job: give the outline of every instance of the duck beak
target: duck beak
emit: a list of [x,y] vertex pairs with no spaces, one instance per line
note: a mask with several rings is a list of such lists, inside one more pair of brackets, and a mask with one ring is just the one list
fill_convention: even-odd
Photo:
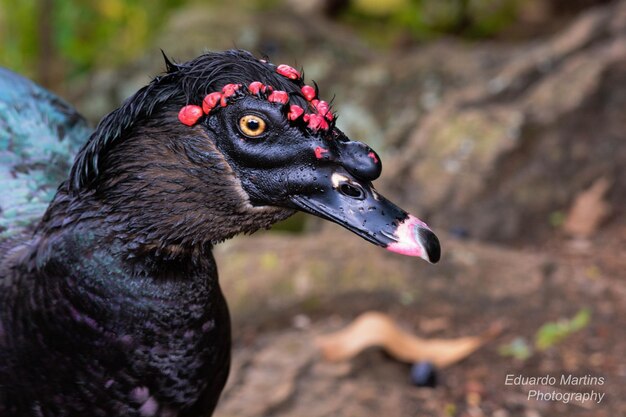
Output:
[[[339,180],[332,179],[333,185],[327,189],[318,189],[313,194],[292,196],[290,200],[298,209],[336,223],[344,227],[368,241],[389,250],[403,255],[420,257],[432,264],[440,260],[440,243],[436,236],[424,222],[404,211],[375,191],[371,184],[364,184],[353,181],[347,186]],[[341,179],[349,179],[342,175]]]

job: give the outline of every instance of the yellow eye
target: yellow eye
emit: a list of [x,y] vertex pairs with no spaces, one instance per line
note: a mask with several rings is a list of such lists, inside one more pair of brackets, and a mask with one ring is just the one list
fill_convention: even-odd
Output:
[[261,135],[266,130],[266,125],[265,121],[261,118],[255,115],[246,115],[241,117],[239,121],[239,128],[241,132],[245,135],[249,137],[257,137]]

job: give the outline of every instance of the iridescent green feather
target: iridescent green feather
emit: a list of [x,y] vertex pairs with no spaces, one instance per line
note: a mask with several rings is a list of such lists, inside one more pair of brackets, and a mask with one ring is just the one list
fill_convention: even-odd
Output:
[[0,68],[0,240],[11,236],[36,223],[42,215],[60,183],[67,178],[74,157],[91,132],[86,122],[69,104],[32,82],[6,69]]

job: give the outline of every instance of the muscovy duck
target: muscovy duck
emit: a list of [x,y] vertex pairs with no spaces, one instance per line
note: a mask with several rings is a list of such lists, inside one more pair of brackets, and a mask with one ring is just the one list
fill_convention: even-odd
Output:
[[[364,143],[349,140],[335,125],[336,118],[328,103],[318,98],[318,88],[306,85],[299,71],[287,65],[276,66],[245,51],[209,52],[181,65],[166,60],[167,70],[102,119],[88,139],[85,121],[70,107],[52,95],[10,73],[1,71],[0,115],[1,199],[0,288],[0,415],[10,417],[51,416],[211,416],[227,378],[230,360],[230,327],[228,310],[219,286],[216,266],[211,251],[213,245],[239,233],[253,233],[301,210],[342,225],[368,241],[398,253],[439,261],[439,241],[424,223],[387,201],[370,183],[380,175],[382,166],[378,155]],[[38,207],[45,203],[51,183],[69,167],[69,153],[83,138],[87,139],[40,221],[29,228]],[[7,184],[17,184],[10,193]]]

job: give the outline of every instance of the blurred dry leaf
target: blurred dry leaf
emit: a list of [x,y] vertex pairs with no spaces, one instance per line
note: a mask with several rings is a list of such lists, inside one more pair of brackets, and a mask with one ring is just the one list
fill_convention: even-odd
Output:
[[604,199],[606,193],[613,182],[605,177],[601,177],[595,181],[588,189],[580,193],[575,199],[564,223],[563,230],[570,235],[583,238],[588,238],[594,234],[602,222],[609,214],[611,210],[611,206]]
[[366,312],[358,317],[347,327],[340,331],[316,338],[316,343],[326,361],[341,361],[350,359],[369,347],[381,347],[398,360],[409,363],[415,363],[421,361],[429,361],[439,368],[443,368],[455,363],[467,357],[489,340],[498,335],[502,329],[502,325],[495,325],[485,333],[479,336],[454,339],[423,339],[408,333],[402,329],[387,315],[377,312]]

